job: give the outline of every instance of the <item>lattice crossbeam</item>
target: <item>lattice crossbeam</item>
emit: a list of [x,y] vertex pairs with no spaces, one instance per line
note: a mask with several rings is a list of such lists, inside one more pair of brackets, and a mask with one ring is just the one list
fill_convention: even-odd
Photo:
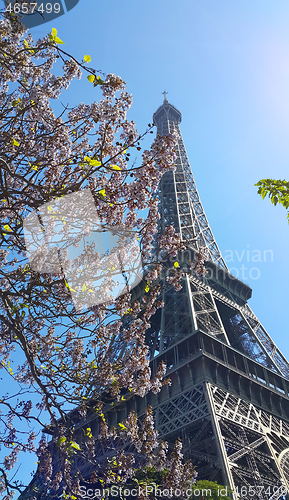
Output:
[[256,448],[265,441],[265,438],[263,437],[260,438],[255,441],[256,442],[251,443],[245,447],[232,454],[228,457],[231,463],[239,459],[243,456],[252,451],[252,449]]
[[[219,417],[220,432],[225,446],[229,468],[232,474],[236,485],[246,484],[246,477],[248,485],[255,493],[252,498],[260,498],[269,499],[270,495],[264,496],[260,489],[257,495],[259,486],[270,486],[269,491],[273,492],[273,488],[281,489],[287,480],[287,489],[289,485],[289,475],[286,466],[275,458],[289,449],[288,430],[288,424],[268,413],[216,386],[210,386],[214,403],[215,412]],[[275,433],[279,431],[280,437]]]

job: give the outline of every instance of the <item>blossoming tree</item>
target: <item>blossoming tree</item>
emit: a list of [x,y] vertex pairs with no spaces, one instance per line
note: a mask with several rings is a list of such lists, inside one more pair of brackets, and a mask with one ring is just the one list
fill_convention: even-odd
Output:
[[[143,396],[150,390],[157,392],[162,388],[165,366],[160,366],[156,376],[152,378],[144,335],[152,315],[160,306],[158,276],[161,270],[160,263],[155,264],[152,250],[158,223],[157,201],[154,196],[161,175],[174,165],[174,137],[156,137],[150,150],[144,150],[139,164],[131,161],[132,153],[141,150],[141,136],[126,115],[133,99],[125,91],[124,81],[112,74],[105,76],[88,67],[90,56],[79,61],[65,52],[55,29],[43,39],[35,41],[15,16],[4,15],[0,22],[0,122],[1,162],[0,191],[1,230],[0,271],[1,367],[10,388],[0,399],[1,420],[0,443],[7,451],[0,468],[0,488],[6,499],[12,498],[14,490],[22,491],[21,485],[9,475],[16,463],[20,452],[36,452],[38,456],[38,474],[42,475],[46,495],[62,491],[66,498],[76,498],[80,479],[72,468],[76,454],[94,463],[95,440],[103,438],[130,440],[149,466],[168,467],[168,479],[173,485],[177,459],[179,474],[176,479],[178,486],[194,474],[190,466],[181,465],[180,443],[169,462],[165,443],[159,444],[153,425],[152,413],[149,407],[141,428],[133,412],[116,430],[109,429],[105,419],[105,405],[116,404],[127,394]],[[102,227],[117,227],[137,234],[143,263],[150,268],[145,281],[146,293],[145,300],[132,302],[129,285],[115,300],[76,310],[72,302],[73,287],[68,283],[62,270],[51,271],[42,260],[40,272],[28,259],[23,224],[32,212],[37,213],[41,207],[84,190],[89,190]],[[94,85],[102,95],[101,101],[63,109],[60,115],[54,114],[53,103],[74,79],[80,78],[84,70],[88,85]],[[116,449],[113,465],[102,471],[107,482],[124,481],[133,474],[133,458]],[[81,443],[72,423],[71,411],[84,418],[89,408],[102,421],[101,436],[94,436],[87,426]],[[94,269],[100,258],[93,245],[88,243],[78,257],[76,265]],[[180,242],[170,227],[158,243],[167,253],[176,251]],[[61,457],[61,467],[55,475],[50,446],[43,435],[39,441],[41,428],[49,434]],[[129,347],[122,357],[111,356],[112,340],[120,335]],[[74,236],[69,223],[64,222],[64,232],[77,247],[79,235]],[[123,316],[131,318],[126,329],[121,328]],[[147,215],[144,219],[139,216],[139,209],[145,209]],[[101,473],[95,461],[95,476]]]

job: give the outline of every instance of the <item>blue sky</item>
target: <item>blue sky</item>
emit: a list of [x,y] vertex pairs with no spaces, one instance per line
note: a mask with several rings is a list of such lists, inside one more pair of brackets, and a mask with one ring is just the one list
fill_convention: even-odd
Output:
[[[140,133],[151,120],[153,113],[162,103],[161,91],[168,90],[168,100],[182,112],[181,130],[201,199],[213,232],[224,257],[233,255],[233,261],[228,262],[229,268],[235,268],[241,278],[241,266],[245,267],[243,279],[254,290],[249,304],[279,348],[289,359],[288,326],[287,318],[289,270],[288,260],[289,228],[284,207],[272,207],[270,202],[259,197],[254,183],[263,178],[289,178],[289,0],[182,0],[178,2],[167,0],[139,2],[128,0],[80,0],[79,4],[68,13],[52,22],[33,29],[34,38],[39,38],[55,27],[64,43],[63,49],[80,59],[89,54],[96,69],[117,74],[127,82],[127,90],[133,94],[133,105],[128,117],[134,120]],[[86,103],[100,98],[100,92],[85,79],[74,83],[61,99],[63,103],[73,105],[81,101]],[[254,250],[258,250],[261,261],[253,261]]]

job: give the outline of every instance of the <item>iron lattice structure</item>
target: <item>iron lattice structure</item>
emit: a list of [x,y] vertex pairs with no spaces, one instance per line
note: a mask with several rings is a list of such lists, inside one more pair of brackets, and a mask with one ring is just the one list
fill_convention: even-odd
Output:
[[[135,397],[125,401],[113,411],[106,413],[107,423],[116,427],[133,410],[142,415],[149,404],[153,407],[156,425],[160,435],[172,447],[178,437],[182,438],[185,458],[190,458],[197,469],[199,479],[215,480],[232,488],[234,499],[275,500],[282,498],[285,489],[289,491],[289,364],[247,304],[252,292],[248,286],[231,275],[218,247],[208,222],[197,190],[180,130],[181,113],[165,99],[153,117],[159,135],[175,132],[178,138],[176,168],[175,172],[168,172],[163,176],[158,193],[161,231],[172,224],[188,247],[178,258],[180,265],[188,265],[194,258],[202,246],[206,251],[207,257],[205,278],[189,272],[183,280],[181,290],[177,292],[170,286],[163,286],[162,299],[165,305],[151,319],[151,326],[147,333],[146,339],[150,350],[152,375],[156,372],[158,365],[164,360],[172,386],[166,385],[158,395],[150,394],[143,398]],[[100,423],[94,414],[85,421],[78,424],[79,428],[88,424],[95,436],[99,435]],[[86,462],[76,461],[75,466],[87,479],[93,471]],[[100,442],[96,450],[99,463],[106,459],[109,448]],[[114,357],[121,356],[125,348],[120,338],[115,340],[112,349]],[[145,291],[140,283],[133,291],[133,299],[139,298]],[[119,443],[123,449],[127,445]]]
[[182,291],[177,292],[172,288],[163,290],[164,308],[153,318],[147,340],[151,350],[153,373],[160,361],[165,361],[172,384],[157,396],[149,396],[146,401],[138,400],[138,412],[149,403],[155,408],[156,425],[161,436],[171,443],[179,436],[183,440],[186,458],[190,458],[197,467],[199,478],[213,480],[230,485],[236,497],[270,500],[281,498],[285,489],[289,490],[289,364],[247,304],[247,300],[251,297],[251,289],[230,274],[213,235],[200,200],[180,131],[181,113],[167,101],[166,95],[164,101],[153,117],[159,135],[174,133],[178,136],[176,170],[165,174],[161,182],[159,193],[159,209],[161,216],[161,232],[168,225],[173,225],[183,241],[187,242],[188,250],[180,257],[183,264],[191,260],[201,247],[205,249],[207,257],[205,278],[191,274],[184,278]]

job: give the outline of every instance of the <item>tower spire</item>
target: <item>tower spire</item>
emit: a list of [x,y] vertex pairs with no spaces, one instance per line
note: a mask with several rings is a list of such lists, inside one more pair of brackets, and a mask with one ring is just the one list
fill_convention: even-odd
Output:
[[167,225],[174,225],[176,232],[180,234],[182,240],[193,245],[195,249],[205,249],[208,259],[222,267],[224,269],[228,269],[222,256],[212,232],[205,214],[196,186],[179,126],[181,119],[181,112],[166,100],[167,91],[164,91],[165,98],[163,103],[153,115],[153,121],[157,128],[157,134],[163,136],[172,133],[176,133],[177,138],[176,153],[177,153],[176,168],[175,172],[167,172],[162,178],[159,192],[160,196],[159,210],[161,217],[161,223],[163,228]]
[[165,91],[161,93],[164,95],[164,103],[167,102],[168,102],[166,95],[169,93],[166,91]]

